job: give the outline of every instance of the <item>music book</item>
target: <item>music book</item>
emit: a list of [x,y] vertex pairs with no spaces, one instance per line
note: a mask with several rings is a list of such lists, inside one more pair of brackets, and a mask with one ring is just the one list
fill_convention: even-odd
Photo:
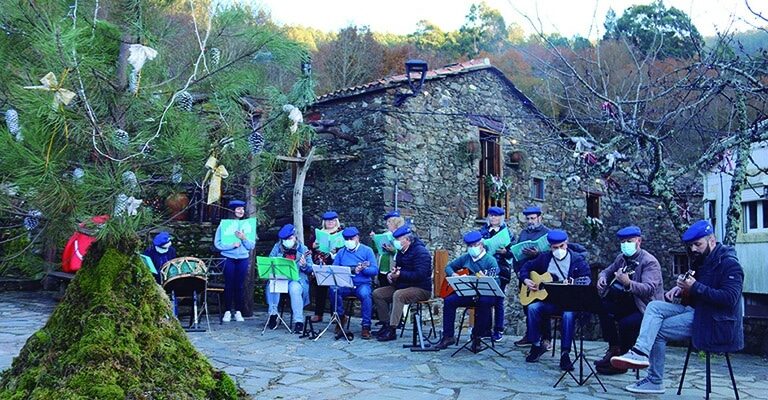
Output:
[[550,249],[550,245],[545,234],[536,240],[532,240],[524,241],[514,245],[510,249],[516,261],[523,261],[527,257],[523,254],[523,250],[527,248],[536,248],[540,252],[548,251]]
[[231,219],[222,219],[220,224],[221,228],[221,242],[225,245],[233,245],[240,242],[240,241],[235,234],[236,231],[241,231],[249,241],[255,242],[257,238],[257,222],[256,218],[241,219],[243,220]]
[[315,239],[318,244],[320,251],[324,253],[330,253],[331,249],[336,249],[344,246],[344,239],[341,231],[334,234],[330,234],[320,229],[315,228]]
[[373,238],[378,254],[384,254],[386,250],[385,251],[383,247],[385,244],[391,246],[393,245],[394,238],[391,232],[387,232],[380,234],[374,234]]
[[140,257],[143,262],[149,269],[152,274],[156,274],[158,273],[151,258],[150,257],[143,254],[139,254]]
[[493,236],[493,237],[483,240],[485,246],[487,247],[490,254],[494,254],[499,249],[504,248],[510,244],[511,242],[509,231],[507,227],[505,227]]
[[299,276],[298,267],[295,261],[286,258],[276,257],[266,257],[258,256],[256,259],[258,274],[261,279],[269,279],[298,280]]
[[465,276],[447,277],[446,280],[449,284],[459,296],[472,296],[477,295],[481,296],[504,297],[505,295],[494,277],[467,275]]

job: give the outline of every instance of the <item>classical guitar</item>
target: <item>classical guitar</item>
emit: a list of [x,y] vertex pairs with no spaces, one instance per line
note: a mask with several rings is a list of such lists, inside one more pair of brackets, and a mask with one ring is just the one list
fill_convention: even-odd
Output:
[[[672,303],[687,306],[691,305],[690,300],[690,294],[687,290],[681,289],[677,295],[673,298]],[[695,270],[689,270],[684,274],[679,275],[678,279],[687,280],[695,275]]]
[[[614,295],[618,295],[625,292],[624,287],[622,283],[618,281],[615,275],[609,284],[608,284],[600,295],[601,298],[606,298],[609,294]],[[627,274],[630,276],[634,275],[637,264],[636,262],[632,263],[629,263],[624,266],[620,268],[620,272]]]
[[[525,307],[535,300],[543,300],[547,297],[547,293],[545,289],[534,291],[528,288],[528,286],[522,283],[519,296],[520,302]],[[553,282],[553,276],[548,272],[541,274],[531,270],[530,278],[534,283],[537,288],[541,286],[541,283],[548,283]]]
[[[450,285],[446,279],[444,279],[441,288],[440,293],[440,297],[444,299],[454,292],[454,289]],[[461,276],[469,275],[470,272],[468,268],[463,268],[454,272]]]

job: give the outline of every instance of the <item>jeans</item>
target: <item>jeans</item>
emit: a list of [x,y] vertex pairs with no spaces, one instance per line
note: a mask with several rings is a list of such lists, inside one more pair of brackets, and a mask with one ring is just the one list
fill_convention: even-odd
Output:
[[[402,316],[404,305],[429,300],[431,297],[431,292],[418,287],[412,287],[397,289],[393,286],[380,287],[373,291],[373,299],[380,321],[387,322],[391,326],[397,326]],[[389,303],[392,303],[392,312],[390,313]]]
[[332,287],[332,289],[335,293],[336,309],[337,313],[341,316],[345,315],[344,305],[343,301],[344,297],[354,295],[361,301],[362,327],[367,328],[371,328],[371,321],[373,305],[371,284],[360,284],[354,288],[344,287]]
[[476,306],[475,323],[473,330],[474,334],[484,335],[490,327],[491,318],[490,317],[490,308],[495,304],[496,298],[489,296],[480,296],[476,303],[474,297],[468,296],[458,296],[455,292],[444,299],[443,332],[443,338],[454,338],[456,311],[458,307]]
[[[289,281],[288,286],[288,292],[290,299],[292,314],[292,323],[303,322],[303,310],[304,302],[302,297],[303,291],[303,287],[299,281]],[[269,315],[278,315],[278,306],[281,293],[270,291],[270,285],[268,281],[265,290],[265,295],[268,306],[268,311]]]
[[565,353],[570,352],[575,332],[575,312],[563,312],[559,307],[544,301],[537,301],[528,305],[528,313],[527,324],[528,340],[533,344],[537,346],[541,346],[542,334],[542,328],[549,326],[549,324],[544,322],[549,320],[552,315],[558,314],[562,314],[561,353]]
[[637,341],[634,347],[638,350],[649,355],[649,362],[648,379],[655,384],[663,384],[663,380],[666,344],[668,340],[685,340],[691,336],[694,311],[692,307],[669,303],[662,301],[652,301],[647,307],[642,321]]
[[224,279],[224,298],[226,310],[233,311],[240,311],[244,309],[244,288],[248,273],[249,263],[247,258],[239,259],[225,258],[223,271]]
[[[494,308],[494,325],[493,327],[495,332],[504,333],[504,317],[505,316],[504,309],[504,305],[506,296],[502,297],[496,297]],[[505,293],[506,286],[509,282],[509,277],[505,278],[502,276],[500,280],[500,287],[502,292]],[[506,271],[509,271],[508,267]]]

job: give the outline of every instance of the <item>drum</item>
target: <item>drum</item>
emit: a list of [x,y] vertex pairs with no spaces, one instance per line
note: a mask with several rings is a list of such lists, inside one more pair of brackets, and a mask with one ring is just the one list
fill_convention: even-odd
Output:
[[175,296],[189,296],[196,290],[198,294],[202,294],[205,289],[207,282],[207,268],[205,263],[200,259],[193,257],[179,257],[166,262],[161,269],[161,273],[163,281],[163,288],[168,292],[175,291]]

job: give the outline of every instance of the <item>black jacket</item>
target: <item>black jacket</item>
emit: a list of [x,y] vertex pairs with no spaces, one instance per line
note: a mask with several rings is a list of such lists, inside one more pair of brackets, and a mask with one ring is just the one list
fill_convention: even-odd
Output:
[[432,263],[431,254],[420,239],[414,236],[414,240],[408,248],[406,252],[398,251],[395,266],[400,268],[400,275],[393,285],[398,289],[410,287],[418,287],[431,292],[432,288],[431,277],[432,279]]

